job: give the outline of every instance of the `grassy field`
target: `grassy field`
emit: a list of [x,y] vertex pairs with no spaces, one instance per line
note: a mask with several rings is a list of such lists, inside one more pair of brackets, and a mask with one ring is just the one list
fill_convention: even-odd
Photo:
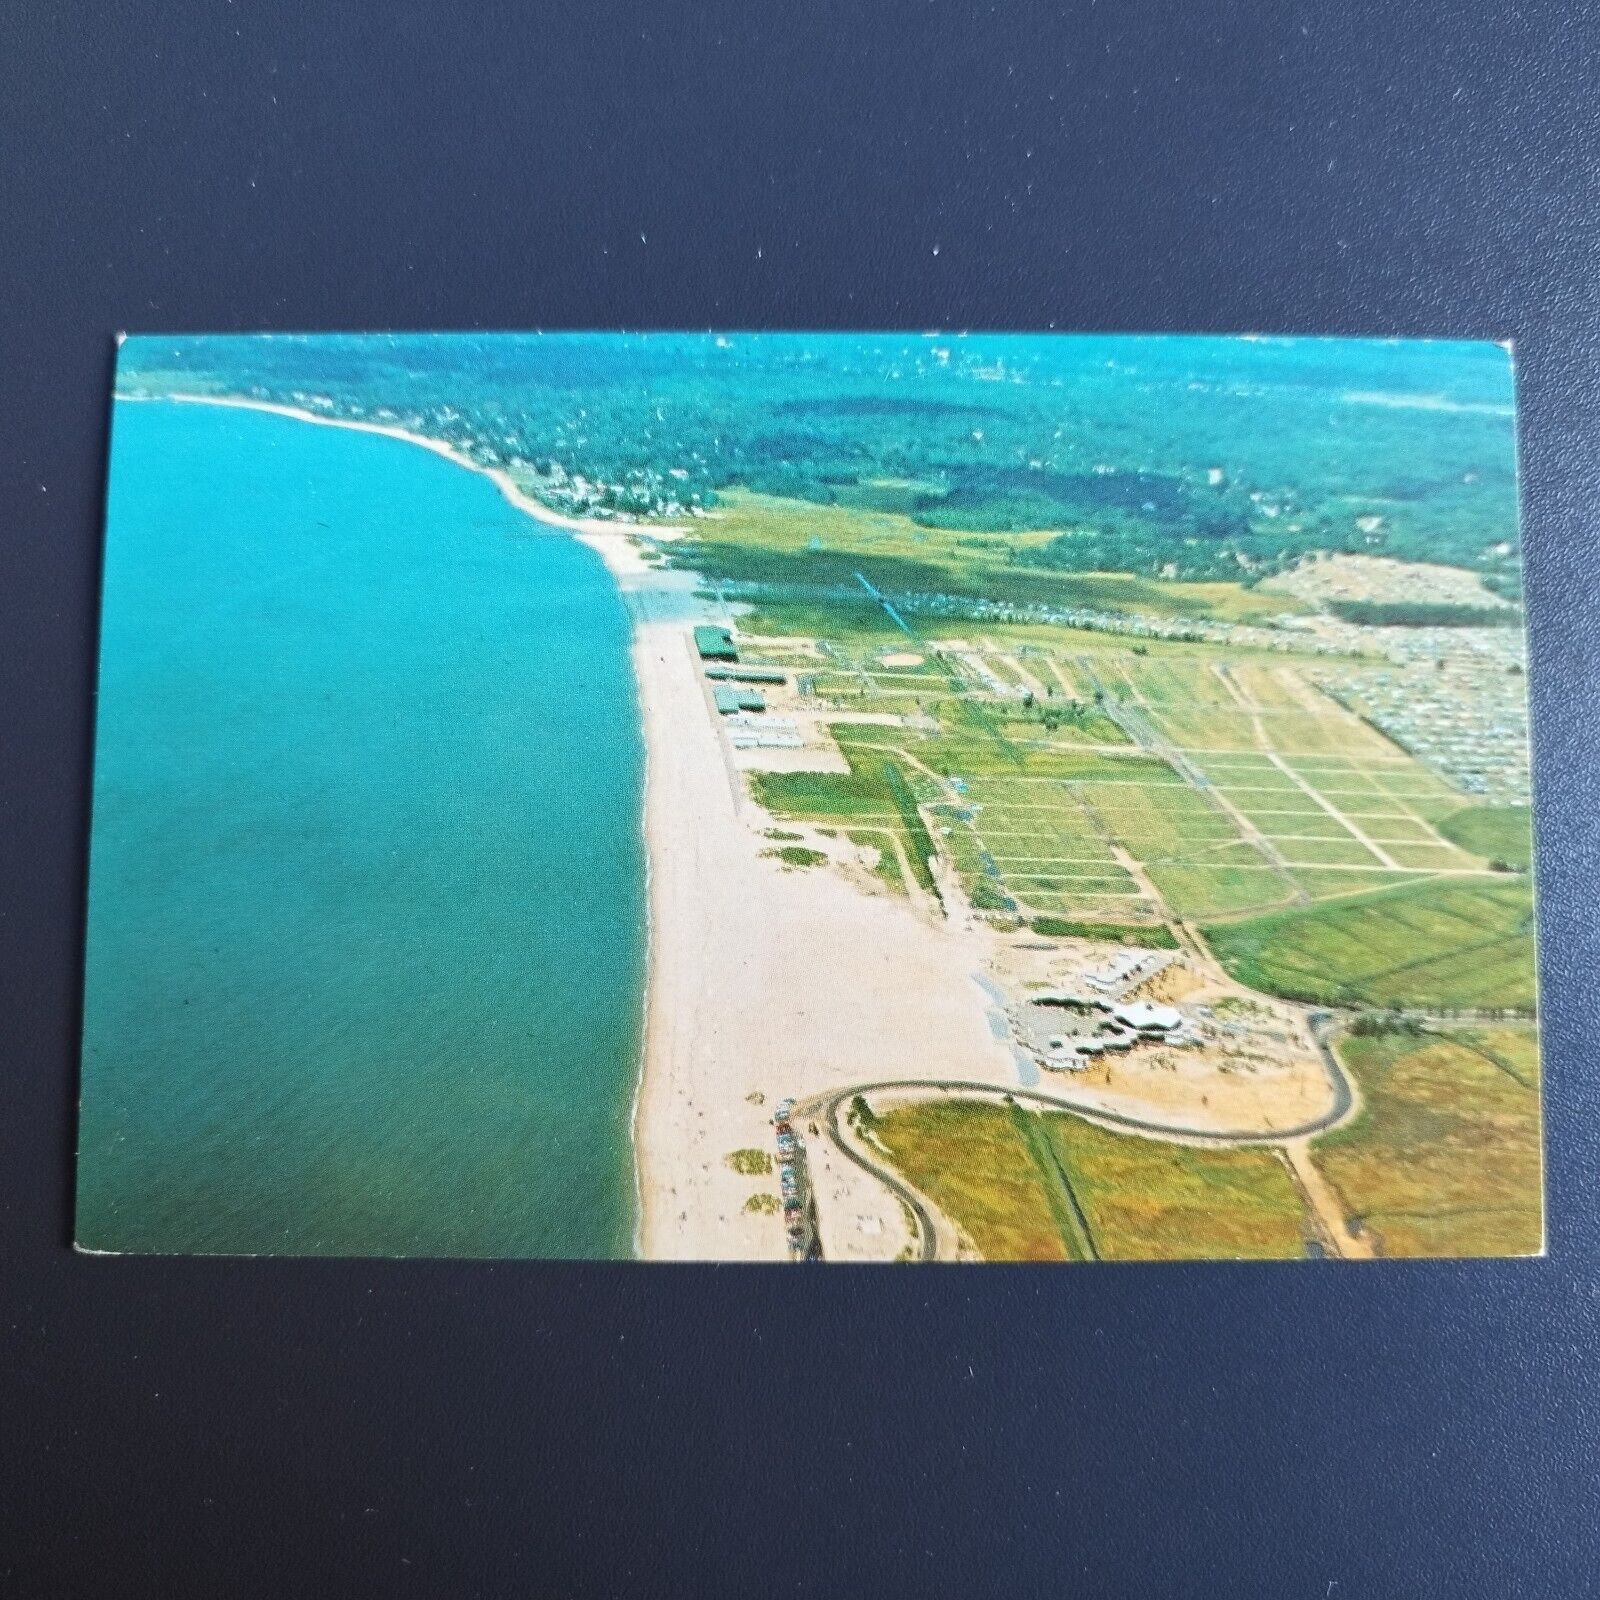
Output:
[[[1291,653],[1128,638],[1065,628],[918,616],[911,635],[865,598],[769,605],[740,628],[777,630],[772,650],[825,717],[852,770],[848,776],[773,775],[752,780],[758,798],[780,816],[833,825],[885,851],[879,873],[892,886],[901,878],[900,852],[926,889],[925,856],[937,850],[980,913],[1155,931],[1174,918],[1208,926],[1219,954],[1241,980],[1308,1002],[1523,1011],[1534,1005],[1528,883],[1481,876],[1490,861],[1518,868],[1529,859],[1527,809],[1468,804],[1440,777],[1320,690],[1314,666]],[[802,506],[739,494],[725,509],[720,531],[753,541],[757,554],[808,562],[848,553],[830,574],[847,585],[868,560],[933,563],[927,585],[952,587],[951,570],[983,576],[993,542],[913,526],[892,509]],[[1125,579],[1117,592],[1147,610],[1222,615],[1221,587]],[[915,586],[897,569],[872,574],[883,587]]]
[[897,839],[918,882],[931,893],[935,886],[927,864],[935,848],[917,809],[904,764],[874,746],[857,744],[843,735],[838,742],[851,770],[847,773],[751,773],[750,782],[756,800],[778,815],[815,822],[844,824],[853,840],[881,845]]
[[1144,948],[1178,949],[1178,942],[1168,928],[1109,923],[1086,922],[1059,918],[1042,917],[1033,919],[1031,926],[1033,931],[1047,937],[1072,937],[1105,942],[1138,945]]
[[1252,987],[1310,1002],[1395,1007],[1531,1011],[1535,1003],[1531,891],[1525,879],[1434,880],[1342,901],[1209,926],[1204,930],[1214,952],[1234,976]]
[[1260,593],[1230,582],[1172,583],[1125,573],[1070,573],[1029,564],[1029,555],[1056,536],[1051,530],[990,536],[918,525],[902,512],[865,505],[825,505],[732,489],[721,493],[716,513],[670,547],[672,558],[713,580],[823,586],[853,583],[859,570],[885,591],[960,594],[1014,602],[1080,606],[1110,611],[1245,622],[1305,609],[1303,603],[1282,594]]
[[1266,1150],[1208,1150],[1109,1133],[1072,1116],[981,1102],[933,1101],[891,1108],[874,1119],[873,1132],[905,1177],[962,1228],[986,1260],[1185,1259],[1301,1256],[1308,1231],[1300,1200],[1283,1166]]
[[1355,1122],[1315,1142],[1313,1157],[1352,1216],[1365,1222],[1386,1255],[1461,1256],[1531,1253],[1540,1247],[1542,1179],[1538,1048],[1534,1030],[1525,1027],[1465,1029],[1439,1035],[1390,1034],[1345,1039],[1339,1052],[1361,1088],[1364,1109]]
[[1476,806],[1464,808],[1445,817],[1439,823],[1439,831],[1463,849],[1485,860],[1497,859],[1515,868],[1526,869],[1531,863],[1533,846],[1531,809],[1524,806]]
[[[1203,922],[1287,909],[1296,904],[1417,884],[1421,874],[1479,870],[1495,844],[1515,853],[1514,818],[1485,823],[1433,774],[1322,696],[1286,661],[1223,660],[1214,650],[1170,658],[1140,655],[1100,637],[1091,649],[1052,652],[1037,640],[996,639],[990,630],[936,644],[845,627],[805,648],[772,646],[813,702],[841,713],[832,731],[858,772],[889,764],[902,774],[935,830],[937,843],[979,910],[1155,926],[1168,916]],[[830,817],[829,787],[757,780],[758,797],[789,816],[859,825],[846,785]],[[1182,752],[1172,760],[1135,745],[1104,704],[1106,697],[1134,711]],[[879,793],[870,807],[875,821],[908,835],[910,815],[894,819]],[[1120,851],[1144,866],[1156,899],[1118,858]],[[1464,812],[1451,833],[1438,831],[1433,819]]]

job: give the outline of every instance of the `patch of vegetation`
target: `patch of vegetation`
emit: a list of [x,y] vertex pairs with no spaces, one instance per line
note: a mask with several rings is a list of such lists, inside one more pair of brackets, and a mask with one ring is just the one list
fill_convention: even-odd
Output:
[[1364,896],[1210,925],[1204,931],[1213,951],[1235,977],[1248,986],[1305,1002],[1387,1008],[1533,1011],[1535,1000],[1532,899],[1526,882],[1439,879]]
[[776,828],[770,828],[763,831],[763,836],[771,840],[788,842],[801,840],[804,836],[794,832]]
[[1000,887],[995,880],[987,876],[978,876],[971,881],[968,887],[968,897],[974,909],[1004,913],[1015,910],[1015,903]]
[[730,1168],[741,1175],[755,1177],[770,1175],[773,1166],[771,1157],[767,1152],[754,1148],[746,1147],[729,1153],[725,1159]]
[[1350,1213],[1374,1234],[1384,1255],[1473,1256],[1535,1253],[1542,1242],[1542,1169],[1538,1048],[1534,1029],[1504,1027],[1417,1033],[1402,1029],[1349,1037],[1339,1045],[1340,1055],[1361,1089],[1362,1109],[1355,1121],[1315,1141],[1313,1158]]
[[1273,1014],[1269,1007],[1247,997],[1235,995],[1225,995],[1212,1003],[1211,1010],[1215,1016],[1223,1019],[1236,1018],[1254,1020],[1263,1020],[1271,1018]]
[[1142,925],[1087,921],[1051,916],[1032,918],[1029,925],[1034,932],[1046,937],[1077,938],[1122,944],[1152,949],[1178,949],[1180,943],[1165,924]]
[[873,851],[876,863],[870,868],[872,874],[892,892],[903,896],[908,893],[897,855],[889,837],[862,829],[848,830],[847,836],[853,843]]
[[1198,1259],[1301,1256],[1309,1230],[1297,1192],[1282,1165],[1267,1150],[1210,1150],[1107,1132],[1066,1113],[1032,1113],[1018,1106],[969,1101],[928,1101],[883,1112],[875,1131],[906,1179],[955,1221],[989,1260],[1069,1260],[1091,1253],[1105,1259]]
[[853,818],[899,834],[912,871],[925,891],[937,893],[928,861],[935,851],[907,782],[895,759],[852,740],[846,725],[834,729],[849,769],[848,773],[754,772],[749,775],[755,800],[771,812],[806,820],[850,822]]
[[1326,602],[1329,610],[1342,620],[1352,623],[1373,626],[1430,627],[1511,627],[1521,625],[1521,611],[1512,606],[1489,606],[1444,602],[1351,600],[1331,599]]
[[1284,1167],[1270,1151],[1252,1148],[1218,1149],[1173,1144],[1110,1132],[1068,1115],[1049,1114],[1042,1119],[1067,1169],[1103,1259],[1215,1259],[1300,1257],[1310,1230],[1299,1195]]
[[1443,818],[1437,825],[1439,833],[1466,851],[1485,860],[1502,862],[1512,870],[1525,870],[1531,865],[1533,845],[1531,808],[1524,806],[1496,806],[1479,805],[1465,807]]
[[846,1109],[846,1124],[864,1136],[875,1129],[878,1119],[863,1095],[858,1093],[853,1095]]
[[1348,1031],[1354,1037],[1378,1038],[1396,1035],[1419,1037],[1424,1031],[1422,1023],[1416,1018],[1396,1013],[1364,1012],[1351,1023]]
[[876,1122],[877,1136],[909,1183],[947,1214],[967,1235],[983,1258],[999,1261],[1066,1260],[1066,1250],[1037,1167],[1019,1137],[1007,1107],[977,1102],[931,1101],[887,1110]]
[[1075,1261],[1100,1259],[1090,1226],[1063,1160],[1059,1144],[1051,1138],[1041,1116],[1025,1109],[1012,1100],[1007,1108],[1021,1143],[1034,1163],[1067,1259]]
[[816,866],[825,863],[828,859],[825,853],[808,847],[796,845],[786,845],[774,850],[762,851],[763,856],[779,859],[786,867],[800,868]]
[[745,1202],[743,1208],[747,1213],[774,1215],[780,1210],[778,1197],[766,1192],[758,1192],[750,1195]]

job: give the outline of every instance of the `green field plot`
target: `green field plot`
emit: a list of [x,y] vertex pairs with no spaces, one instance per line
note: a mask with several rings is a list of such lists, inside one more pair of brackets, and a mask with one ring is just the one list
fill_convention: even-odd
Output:
[[1298,886],[1259,855],[1255,864],[1158,863],[1146,867],[1150,879],[1177,916],[1187,920],[1211,918],[1288,904]]
[[1500,860],[1513,867],[1527,868],[1532,860],[1532,839],[1531,810],[1525,806],[1470,806],[1451,813],[1438,822],[1439,832],[1469,853],[1484,860]]
[[1136,946],[1149,949],[1179,949],[1178,940],[1166,926],[1089,921],[1052,916],[1043,916],[1032,919],[1032,931],[1047,937],[1065,938],[1070,937]]
[[1354,1122],[1316,1141],[1312,1156],[1351,1216],[1366,1225],[1385,1255],[1444,1256],[1536,1253],[1542,1242],[1542,1190],[1538,1044],[1532,1028],[1479,1028],[1420,1034],[1389,1033],[1341,1040],[1338,1052],[1360,1087],[1362,1109]]
[[1349,835],[1339,838],[1317,838],[1272,836],[1271,841],[1290,866],[1339,867],[1360,867],[1380,864],[1372,851]]
[[1071,1116],[1046,1113],[1036,1119],[1045,1126],[1080,1206],[1098,1255],[1111,1259],[1287,1258],[1304,1255],[1308,1226],[1301,1201],[1285,1169],[1271,1152],[1257,1149],[1222,1150],[1179,1145],[1113,1133]]
[[1231,804],[1263,833],[1307,834],[1313,836],[1348,837],[1350,832],[1312,798],[1297,791],[1265,795],[1254,792],[1229,789],[1220,791]]
[[982,1102],[942,1101],[894,1107],[873,1118],[870,1132],[910,1183],[934,1202],[988,1260],[1185,1259],[1302,1256],[1309,1229],[1299,1198],[1283,1166],[1266,1150],[1204,1150],[1107,1132],[1072,1116]]
[[1043,1175],[1005,1106],[957,1101],[932,1101],[890,1109],[872,1118],[868,1126],[873,1141],[883,1149],[906,1179],[957,1225],[986,1260],[1011,1261],[1084,1259],[1083,1247],[1064,1234]]
[[1293,872],[1295,880],[1312,900],[1318,900],[1369,895],[1388,888],[1416,886],[1418,879],[1412,874],[1382,870],[1375,865],[1370,868],[1348,869],[1302,865]]
[[[1351,812],[1351,816],[1375,842],[1387,847],[1397,845],[1439,845],[1440,841],[1434,831],[1424,823],[1408,816],[1380,812],[1376,814]],[[1460,851],[1452,851],[1454,865],[1460,867],[1471,865],[1471,859],[1463,859]]]
[[[1265,835],[1283,843],[1287,855],[1303,841],[1337,842],[1347,844],[1355,842],[1354,836],[1346,825],[1319,808],[1291,814],[1261,808],[1253,812],[1247,811]],[[1362,864],[1373,859],[1367,852]],[[1315,855],[1303,859],[1318,860]]]
[[1145,909],[1135,882],[1115,861],[1094,819],[1063,783],[992,777],[968,782],[961,806],[940,805],[935,813],[947,851],[968,892],[980,906],[986,903],[986,892],[975,893],[984,883],[1036,910],[1139,914]]
[[962,721],[942,728],[918,747],[921,761],[946,777],[963,778],[1112,779],[1136,785],[1181,781],[1164,762],[1141,754],[1131,745],[1126,755],[1032,741],[1020,742],[1009,736],[1006,725],[988,715],[974,715],[976,708],[966,702]]
[[1370,784],[1388,795],[1399,799],[1407,809],[1436,825],[1441,819],[1461,810],[1462,795],[1418,763],[1402,765],[1388,765],[1371,769],[1364,774]]
[[1230,704],[1226,706],[1170,706],[1144,713],[1156,730],[1171,743],[1186,750],[1205,751],[1248,752],[1261,748],[1252,716]]
[[1075,712],[1037,700],[1030,708],[1019,701],[991,702],[985,706],[990,722],[998,726],[1004,737],[1020,747],[1041,751],[1064,747],[1110,745],[1132,746],[1120,728],[1104,714],[1080,703]]
[[1291,668],[1252,661],[1229,662],[1227,672],[1235,686],[1251,704],[1265,711],[1288,710],[1304,710],[1307,702],[1325,704],[1333,715],[1340,714],[1337,706],[1296,675]]
[[1205,930],[1212,949],[1234,975],[1247,985],[1309,1002],[1401,1007],[1530,1011],[1535,1003],[1531,896],[1526,882],[1483,879],[1430,880],[1340,902],[1212,925]]
[[882,751],[852,743],[847,726],[833,729],[850,769],[848,773],[750,773],[753,797],[775,815],[812,822],[865,825],[886,836],[872,842],[882,845],[897,839],[920,886],[932,892],[935,884],[926,863],[936,849],[913,799],[905,764]]
[[1237,709],[1237,702],[1206,656],[1180,658],[1136,657],[1129,654],[1115,657],[1117,673],[1129,696],[1149,710],[1204,708]]
[[1383,846],[1384,851],[1400,866],[1445,872],[1474,868],[1474,859],[1450,844],[1403,842],[1393,842]]
[[1387,819],[1422,825],[1424,836],[1431,839],[1432,835],[1423,819],[1404,801],[1374,788],[1354,791],[1334,785],[1329,789],[1319,789],[1343,814],[1356,821],[1369,832],[1387,824]]
[[1247,867],[1260,867],[1265,858],[1261,849],[1254,844],[1239,837],[1225,843],[1214,845],[1192,852],[1187,863],[1216,867],[1235,865]]
[[1224,764],[1214,753],[1190,753],[1189,758],[1214,786],[1225,791],[1241,805],[1254,803],[1265,805],[1273,803],[1275,797],[1286,797],[1288,803],[1300,807],[1309,797],[1292,776],[1268,764],[1250,768]]
[[1093,699],[1093,686],[1073,658],[1061,652],[1040,650],[1032,646],[1023,646],[1031,670],[1044,682],[1055,686],[1057,697],[1085,702]]
[[1089,782],[1074,786],[1112,837],[1140,861],[1185,857],[1238,838],[1238,829],[1226,813],[1191,786],[1169,780],[1158,786],[1140,787]]

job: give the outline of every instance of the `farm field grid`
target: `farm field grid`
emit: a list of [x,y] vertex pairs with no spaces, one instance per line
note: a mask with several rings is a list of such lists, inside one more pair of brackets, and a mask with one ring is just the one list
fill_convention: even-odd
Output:
[[[1530,1254],[1544,1247],[1529,768],[1510,354],[1499,346],[1423,342],[998,336],[572,334],[139,340],[124,355],[118,390],[129,409],[348,429],[382,480],[394,450],[424,445],[464,482],[499,491],[496,517],[463,506],[419,527],[437,591],[482,577],[472,537],[497,541],[496,604],[552,535],[596,554],[627,618],[626,717],[596,720],[618,668],[584,643],[610,627],[564,608],[573,687],[543,705],[527,743],[616,738],[617,795],[640,748],[648,943],[634,989],[619,979],[584,1004],[619,1008],[611,1061],[591,1042],[530,1056],[551,1079],[521,1155],[544,1207],[572,1206],[561,1246],[540,1245],[549,1211],[499,1219],[515,1245],[484,1249],[481,1222],[418,1243],[439,1253],[610,1253],[632,1202],[632,1252],[649,1258],[977,1261]],[[559,788],[493,847],[536,868],[557,846],[580,862],[631,847],[586,838],[600,807],[561,820]],[[502,918],[576,968],[623,913],[594,901],[583,933],[556,897]],[[451,783],[440,849],[491,800],[492,772],[475,801]],[[431,1194],[500,1189],[508,1175],[439,1167]],[[624,1170],[629,1188],[580,1202],[565,1176]],[[516,629],[488,641],[484,677],[498,687],[520,647]],[[585,1152],[558,1104],[581,1091],[600,1141]],[[459,701],[447,734],[413,732],[418,747],[467,754]],[[302,1054],[350,1051],[348,1023],[330,1014],[328,1040],[298,1039]],[[405,1075],[382,1053],[363,1063],[365,1094]],[[513,1115],[526,1096],[515,1058],[495,1069]],[[453,669],[477,647],[471,627],[441,644]],[[84,1115],[124,1160],[126,1122],[93,1119]],[[236,1120],[248,1132],[256,1090],[244,1083]],[[375,1195],[395,1190],[369,1151]],[[609,1244],[584,1231],[606,1207]],[[228,997],[240,1017],[266,1001]]]

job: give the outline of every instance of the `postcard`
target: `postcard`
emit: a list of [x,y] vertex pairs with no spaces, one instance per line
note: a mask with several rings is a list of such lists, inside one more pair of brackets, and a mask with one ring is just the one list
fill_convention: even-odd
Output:
[[1305,338],[737,332],[128,337],[119,347],[110,460],[88,914],[76,1241],[87,1252],[876,1262],[1531,1255],[1544,1246],[1528,751],[1512,354],[1498,343]]

